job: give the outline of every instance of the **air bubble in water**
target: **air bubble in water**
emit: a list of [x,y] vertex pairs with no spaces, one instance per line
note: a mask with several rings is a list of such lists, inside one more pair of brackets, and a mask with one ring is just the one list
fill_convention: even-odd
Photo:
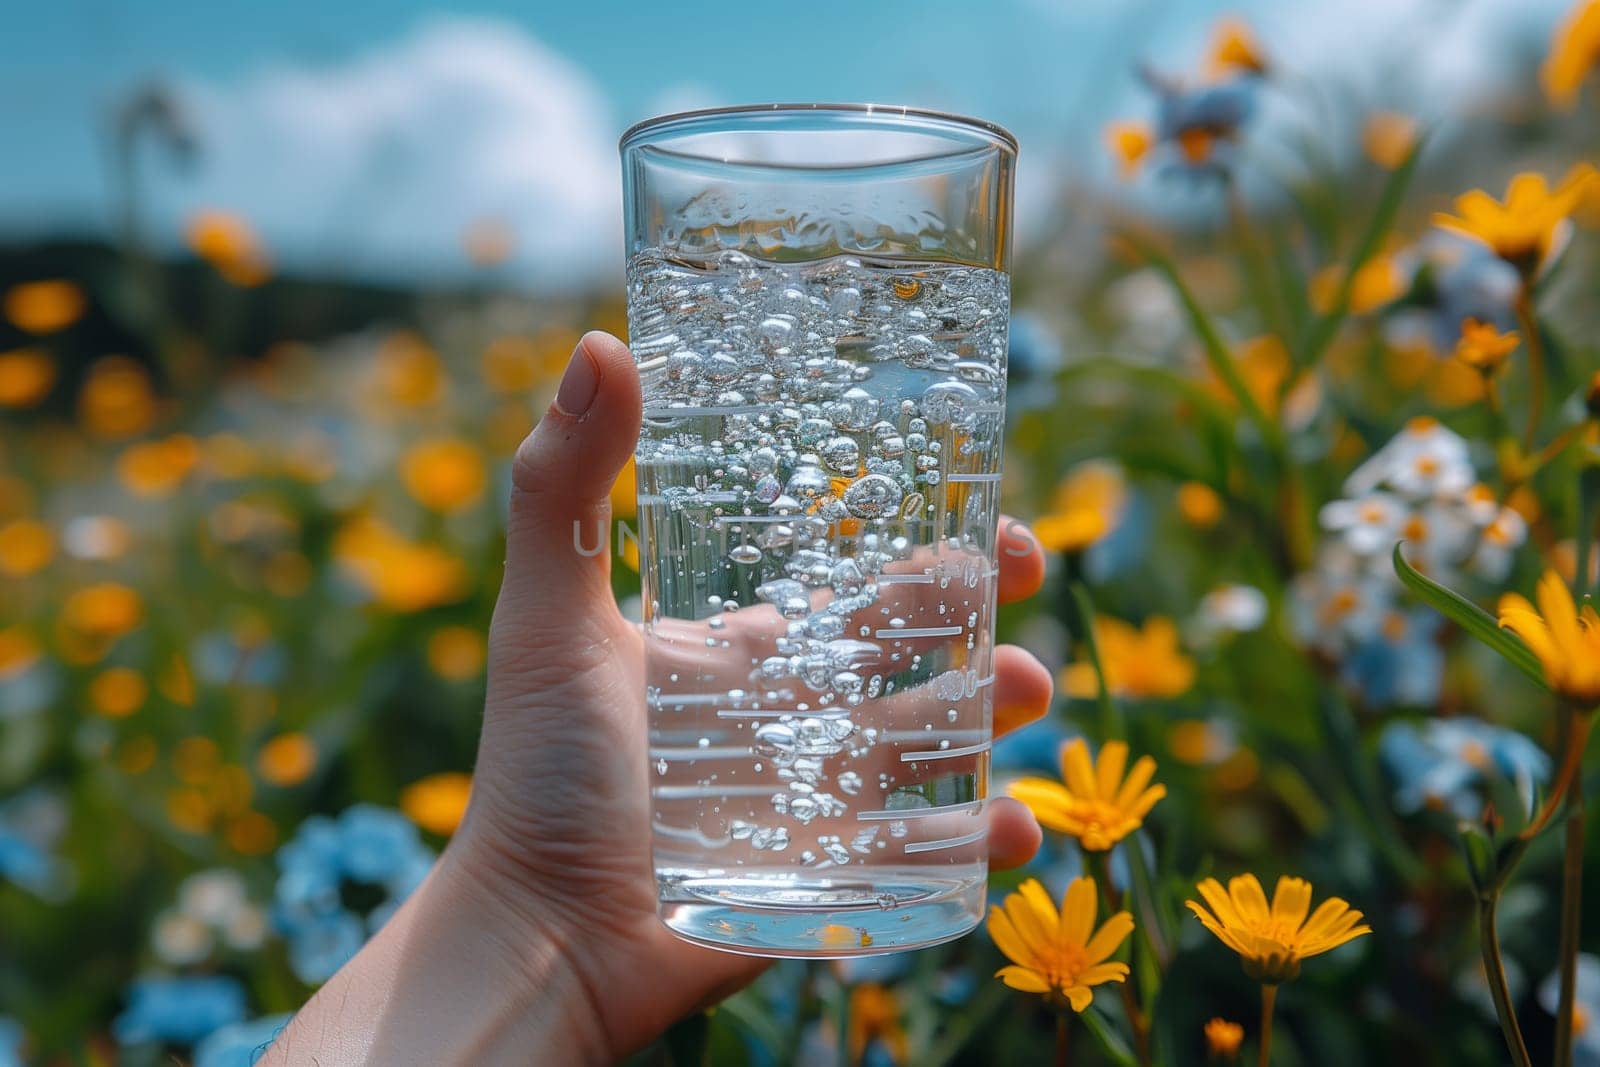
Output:
[[865,476],[852,483],[845,491],[843,497],[844,504],[851,514],[858,518],[875,519],[890,513],[901,503],[902,491],[898,483],[884,475],[873,474]]

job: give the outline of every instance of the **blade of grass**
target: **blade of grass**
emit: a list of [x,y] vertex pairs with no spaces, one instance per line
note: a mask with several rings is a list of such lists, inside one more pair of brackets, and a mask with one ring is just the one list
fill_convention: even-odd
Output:
[[1229,349],[1211,317],[1200,304],[1182,277],[1175,263],[1167,256],[1146,242],[1130,237],[1130,243],[1172,286],[1197,337],[1201,342],[1208,363],[1251,422],[1255,424],[1265,440],[1277,451],[1281,450],[1282,434],[1276,423],[1268,417],[1247,387]]
[[1296,360],[1296,366],[1303,369],[1313,366],[1318,362],[1348,314],[1349,301],[1357,274],[1378,249],[1392,228],[1415,170],[1424,141],[1420,136],[1403,162],[1395,169],[1386,182],[1377,207],[1342,275],[1331,308],[1314,321]]
[[1537,684],[1547,688],[1543,672],[1535,655],[1514,635],[1500,627],[1495,618],[1465,598],[1421,574],[1409,565],[1402,555],[1401,544],[1396,544],[1393,554],[1393,566],[1400,580],[1426,603],[1455,623],[1471,636],[1497,653]]

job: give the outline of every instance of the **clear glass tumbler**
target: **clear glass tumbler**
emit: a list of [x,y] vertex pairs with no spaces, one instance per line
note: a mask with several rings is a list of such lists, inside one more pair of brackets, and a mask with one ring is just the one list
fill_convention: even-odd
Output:
[[907,949],[956,938],[980,922],[985,899],[996,573],[996,529],[1005,395],[1014,138],[994,124],[911,109],[868,105],[773,105],[673,115],[639,124],[622,137],[631,344],[644,384],[644,423],[637,454],[655,872],[663,921],[683,938],[741,953],[829,958]]

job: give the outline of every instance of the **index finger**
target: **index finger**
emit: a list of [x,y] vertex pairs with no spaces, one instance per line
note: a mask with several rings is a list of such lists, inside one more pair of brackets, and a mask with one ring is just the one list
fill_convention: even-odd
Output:
[[997,593],[999,602],[1008,603],[1027,598],[1038,592],[1043,583],[1045,572],[1045,558],[1038,540],[1028,525],[1010,516],[1002,514],[999,518],[997,540],[998,585]]

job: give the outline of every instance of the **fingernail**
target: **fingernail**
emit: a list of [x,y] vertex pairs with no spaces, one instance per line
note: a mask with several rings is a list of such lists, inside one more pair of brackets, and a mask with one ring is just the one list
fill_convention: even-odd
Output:
[[599,378],[595,364],[580,340],[571,358],[559,385],[555,403],[558,410],[568,416],[583,415],[592,404],[597,392]]

